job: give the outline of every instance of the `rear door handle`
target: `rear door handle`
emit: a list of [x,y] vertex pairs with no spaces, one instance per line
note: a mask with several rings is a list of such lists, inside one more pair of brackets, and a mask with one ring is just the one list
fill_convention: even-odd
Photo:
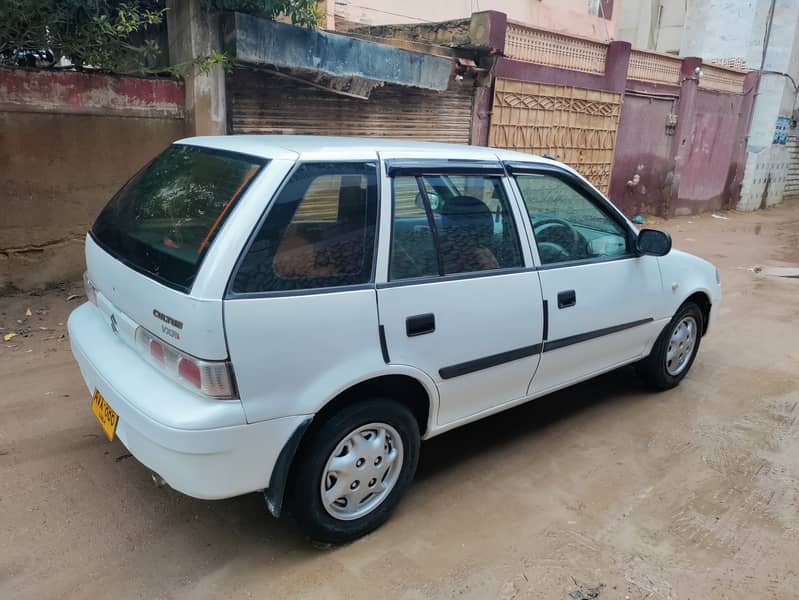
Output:
[[433,313],[428,313],[417,315],[406,317],[406,333],[408,337],[412,337],[431,333],[435,331],[435,317]]
[[577,305],[576,304],[576,293],[574,290],[560,291],[557,296],[559,310],[560,309]]

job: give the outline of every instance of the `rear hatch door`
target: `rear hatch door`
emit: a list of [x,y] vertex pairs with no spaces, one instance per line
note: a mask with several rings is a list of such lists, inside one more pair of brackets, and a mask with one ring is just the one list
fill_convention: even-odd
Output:
[[98,305],[108,318],[110,326],[128,343],[133,344],[136,324],[140,325],[168,343],[193,356],[209,360],[225,359],[227,355],[224,327],[222,298],[197,298],[190,294],[204,258],[224,223],[249,185],[264,168],[268,161],[257,157],[199,146],[176,144],[171,146],[137,174],[119,191],[100,214],[88,237],[86,246],[87,276],[98,291]]

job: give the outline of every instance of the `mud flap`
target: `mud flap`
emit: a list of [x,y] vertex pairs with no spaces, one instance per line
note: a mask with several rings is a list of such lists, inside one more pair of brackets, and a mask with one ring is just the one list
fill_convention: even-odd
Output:
[[268,510],[276,518],[281,515],[284,503],[285,489],[293,460],[303,436],[312,422],[313,417],[309,417],[300,423],[282,449],[279,455],[271,475],[268,488],[263,491]]

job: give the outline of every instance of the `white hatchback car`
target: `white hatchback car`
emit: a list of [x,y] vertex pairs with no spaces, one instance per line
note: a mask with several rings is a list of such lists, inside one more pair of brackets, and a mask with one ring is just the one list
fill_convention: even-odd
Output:
[[348,542],[374,529],[387,519],[414,477],[421,440],[626,364],[636,363],[645,379],[659,389],[675,386],[688,372],[721,297],[718,273],[709,262],[672,249],[669,235],[651,229],[638,232],[610,202],[574,170],[553,160],[491,148],[351,138],[232,136],[185,139],[174,144],[133,177],[103,209],[86,240],[88,302],[74,311],[68,320],[72,348],[92,396],[92,409],[110,440],[117,436],[130,452],[171,487],[191,496],[213,500],[262,490],[274,516],[287,505],[310,537],[328,542]]

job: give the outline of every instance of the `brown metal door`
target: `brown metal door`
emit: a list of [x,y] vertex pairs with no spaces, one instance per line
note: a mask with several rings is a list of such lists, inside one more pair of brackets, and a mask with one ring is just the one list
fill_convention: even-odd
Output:
[[228,79],[228,94],[232,133],[333,135],[346,136],[371,136],[469,144],[470,140],[472,111],[473,83],[451,82],[451,89],[440,93],[433,91],[393,85],[387,85],[373,90],[368,100],[341,95],[267,72],[237,67]]

